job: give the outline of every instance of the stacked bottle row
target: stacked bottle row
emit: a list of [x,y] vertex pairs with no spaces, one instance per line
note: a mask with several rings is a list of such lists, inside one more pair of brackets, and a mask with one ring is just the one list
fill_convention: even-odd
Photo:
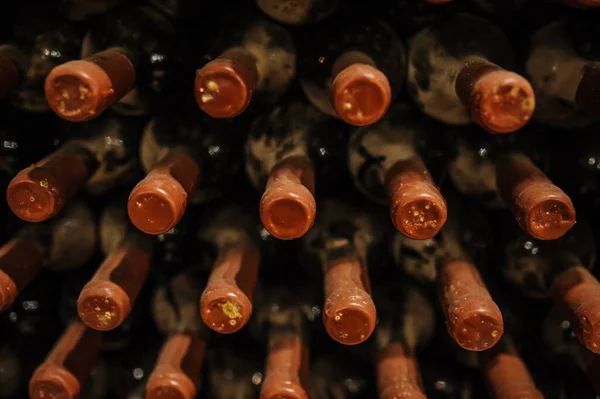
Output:
[[[323,209],[314,226],[301,241],[287,242],[273,239],[244,206],[228,202],[183,219],[176,228],[153,239],[129,225],[123,198],[105,208],[99,220],[99,247],[103,255],[96,255],[96,218],[85,204],[76,200],[51,222],[27,225],[1,249],[3,340],[8,344],[0,356],[3,362],[18,362],[14,352],[31,343],[35,356],[22,359],[27,365],[3,368],[2,373],[33,372],[29,384],[30,397],[87,397],[104,359],[123,356],[140,339],[143,350],[154,350],[130,361],[143,362],[125,386],[115,387],[117,397],[127,388],[151,398],[194,397],[202,392],[201,379],[217,379],[208,385],[216,397],[227,397],[229,389],[241,397],[277,398],[336,397],[326,386],[350,378],[334,365],[347,355],[365,369],[351,376],[365,386],[340,386],[346,397],[368,397],[371,388],[383,398],[426,395],[445,386],[423,386],[423,373],[450,373],[430,364],[428,350],[448,352],[446,361],[478,367],[492,398],[542,397],[540,384],[551,383],[543,377],[552,372],[529,358],[538,356],[540,336],[556,359],[569,359],[570,373],[581,373],[580,391],[598,392],[598,325],[600,285],[590,270],[595,258],[592,231],[582,224],[554,243],[534,239],[504,222],[493,238],[477,207],[465,200],[457,207],[462,213],[451,217],[437,237],[420,241],[380,228],[381,213],[356,199],[350,201],[332,197],[319,204]],[[265,344],[265,353],[243,361],[251,342]],[[329,338],[348,346],[346,355],[330,353]],[[534,302],[524,296],[537,299],[552,298],[554,306]],[[202,373],[207,353],[212,354],[208,374]],[[232,378],[233,370],[219,372],[220,367],[232,368],[246,377]],[[446,325],[447,334],[436,331],[436,322]],[[222,348],[241,345],[239,354]],[[67,329],[58,338],[60,319]],[[50,351],[43,362],[37,350]],[[496,256],[495,247],[503,247],[501,256]],[[562,381],[553,381],[550,393]],[[470,374],[459,368],[462,378]]]
[[[308,99],[322,112],[356,126],[370,125],[381,119],[406,82],[409,95],[424,113],[447,124],[460,126],[475,122],[491,133],[509,133],[520,129],[533,117],[551,126],[574,127],[589,124],[598,113],[597,74],[593,24],[586,11],[556,22],[551,4],[536,7],[537,20],[546,15],[545,25],[535,32],[522,32],[532,39],[526,61],[517,61],[515,52],[505,33],[485,17],[466,13],[453,3],[438,6],[416,1],[416,10],[406,9],[405,0],[393,4],[409,17],[414,13],[434,13],[416,32],[404,33],[405,26],[384,19],[389,12],[375,12],[367,18],[341,6],[334,14],[336,1],[294,2],[295,8],[282,1],[258,1],[260,8],[284,23],[301,16],[318,19],[333,13],[323,24],[312,25],[296,37],[284,26],[270,20],[251,9],[233,13],[189,32],[160,6],[125,6],[112,9],[86,23],[71,26],[64,18],[44,16],[41,22],[27,14],[28,21],[7,34],[0,61],[3,76],[0,92],[15,104],[33,111],[52,110],[68,121],[80,122],[96,118],[108,108],[127,115],[143,115],[157,109],[165,99],[178,92],[194,93],[199,108],[214,118],[232,118],[243,113],[251,114],[277,103],[296,77]],[[515,71],[518,63],[525,67],[523,76]]]
[[[42,118],[31,122],[34,129],[38,123],[48,123],[50,147],[56,150],[45,157],[40,156],[39,142],[31,142],[32,132],[19,136],[19,127],[7,127],[4,140],[15,148],[5,148],[6,153],[20,158],[8,166],[16,169],[28,160],[35,163],[19,171],[6,188],[8,205],[19,218],[29,222],[38,222],[54,218],[76,193],[84,189],[94,194],[139,181],[129,194],[128,213],[134,225],[147,234],[164,234],[177,224],[189,205],[206,203],[222,197],[238,184],[237,178],[244,167],[251,184],[263,194],[259,208],[262,222],[269,233],[280,239],[293,239],[303,237],[313,224],[317,213],[315,194],[318,186],[325,192],[349,174],[358,190],[376,202],[388,206],[393,225],[406,236],[417,239],[431,238],[441,230],[448,216],[447,202],[437,187],[448,178],[461,193],[494,208],[507,208],[524,231],[538,239],[553,240],[562,236],[576,223],[575,207],[570,197],[549,179],[551,146],[540,142],[536,128],[525,129],[511,136],[488,136],[469,129],[448,129],[431,120],[415,117],[414,108],[404,103],[395,104],[383,120],[371,126],[350,130],[343,124],[318,112],[316,108],[293,97],[272,110],[253,119],[251,123],[244,119],[219,121],[183,110],[185,101],[177,102],[178,110],[167,110],[147,121],[137,118],[125,118],[111,112],[85,124],[60,126]],[[597,147],[572,148],[574,173],[588,186],[596,176],[589,164]],[[139,179],[140,163],[147,174]],[[8,170],[8,179],[15,170]]]

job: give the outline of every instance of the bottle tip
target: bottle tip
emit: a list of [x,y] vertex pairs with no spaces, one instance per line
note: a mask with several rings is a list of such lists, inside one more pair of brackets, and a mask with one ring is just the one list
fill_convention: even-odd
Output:
[[416,384],[409,381],[398,381],[391,386],[387,388],[380,393],[379,397],[382,399],[410,398],[411,399],[426,399],[423,389]]
[[471,95],[471,117],[485,129],[491,133],[511,133],[520,129],[530,121],[535,108],[535,94],[529,82],[524,78],[516,73],[504,70],[496,70],[486,74],[477,81]]
[[2,270],[0,270],[0,313],[8,308],[13,304],[15,299],[19,292],[19,289],[13,279],[7,274]]
[[344,121],[349,124],[357,126],[363,126],[375,123],[381,119],[385,114],[390,105],[392,94],[390,85],[388,79],[381,71],[374,67],[366,64],[353,64],[342,70],[334,79],[331,90],[333,106],[338,116]]
[[174,385],[168,385],[172,381],[165,381],[164,385],[160,385],[160,384],[152,388],[147,390],[146,399],[191,399],[195,396],[190,395],[186,392],[181,387]]
[[377,317],[376,313],[376,309],[371,297],[365,292],[353,290],[346,293],[338,291],[331,297],[326,300],[323,316],[325,328],[330,337],[341,344],[350,345],[357,345],[367,340],[371,335],[375,327]]
[[600,67],[590,65],[583,69],[583,75],[579,84],[578,85],[576,93],[576,102],[578,106],[593,116],[600,116]]
[[533,203],[530,209],[527,213],[527,219],[524,228],[527,233],[536,238],[542,240],[554,240],[560,238],[570,230],[576,222],[576,213],[573,205],[569,197],[557,187],[554,186],[558,192],[551,196],[547,196],[536,201],[536,198],[531,199]]
[[7,189],[7,201],[10,208],[15,215],[28,222],[42,222],[54,216],[59,210],[59,200],[55,197],[47,179],[32,179],[26,171],[22,171],[12,180]]
[[131,301],[127,294],[118,286],[110,281],[106,281],[92,280],[82,290],[77,302],[78,313],[81,320],[90,328],[101,331],[107,331],[112,330],[120,326],[131,311]]
[[308,396],[304,388],[299,384],[290,381],[286,381],[284,385],[283,382],[280,386],[274,387],[270,387],[261,390],[260,399],[308,399]]
[[421,184],[417,185],[406,185],[402,187],[393,195],[390,208],[392,220],[395,227],[406,236],[413,239],[421,240],[433,237],[439,232],[444,225],[447,219],[447,206],[445,200],[439,191],[431,184]]
[[269,233],[278,239],[289,240],[302,237],[313,225],[316,214],[316,203],[312,194],[306,187],[301,184],[287,184],[283,187],[278,187],[278,189],[267,189],[261,200],[260,207],[260,216],[263,224]]
[[148,380],[146,387],[146,399],[192,399],[196,397],[196,389],[195,385],[188,376],[184,374],[181,370],[168,365],[157,365],[157,368],[153,371]]
[[206,113],[212,117],[217,118],[232,118],[240,114],[247,108],[250,103],[257,79],[252,72],[246,71],[245,67],[228,59],[215,59],[207,64],[196,72],[194,91],[196,100],[200,108]]
[[70,122],[82,122],[95,118],[107,108],[109,104],[108,97],[114,94],[110,77],[101,67],[92,62],[84,60],[78,60],[65,63],[54,68],[47,77],[45,83],[45,94],[49,105],[58,116]]
[[79,395],[80,389],[80,383],[71,373],[64,369],[52,364],[44,364],[34,372],[29,382],[29,394],[31,399],[61,398],[62,399],[76,399]]
[[246,325],[252,313],[252,303],[245,294],[235,287],[223,289],[212,289],[209,287],[203,292],[200,302],[201,317],[206,325],[213,330],[222,334],[228,334],[236,332]]
[[[165,233],[172,229],[179,221],[185,210],[187,202],[187,194],[183,188],[175,182],[170,185],[162,184],[158,185],[154,180],[146,178],[139,183],[132,191],[129,197],[128,204],[128,213],[131,221],[138,229],[147,234],[157,235]],[[166,179],[172,179],[167,176]]]
[[502,315],[496,305],[492,303],[488,306],[477,301],[473,301],[471,304],[467,303],[453,315],[452,320],[447,320],[449,333],[462,348],[471,351],[483,351],[491,348],[498,343],[504,332],[504,327]]
[[19,80],[19,73],[15,65],[12,61],[8,56],[0,55],[0,98],[4,97],[10,92],[17,87]]

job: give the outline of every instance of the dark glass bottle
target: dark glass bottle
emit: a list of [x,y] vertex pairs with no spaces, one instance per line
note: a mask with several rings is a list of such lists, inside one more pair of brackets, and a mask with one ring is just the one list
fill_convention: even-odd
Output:
[[251,103],[253,112],[270,107],[287,91],[296,73],[296,52],[292,38],[285,28],[251,12],[244,15],[225,13],[225,18],[220,20],[218,32],[211,32],[211,39],[206,50],[200,53],[197,61],[200,68],[196,72],[194,92],[198,106],[209,115],[215,118],[231,118],[243,113]]
[[540,299],[551,298],[563,314],[570,322],[579,340],[592,352],[600,353],[600,284],[597,279],[589,270],[593,265],[595,258],[595,245],[589,226],[581,224],[570,233],[559,240],[551,242],[540,241],[526,235],[512,235],[506,247],[506,259],[502,271],[506,279],[520,288],[528,296]]
[[254,399],[258,396],[263,378],[261,358],[260,352],[250,351],[248,346],[236,345],[232,348],[228,341],[227,345],[223,345],[215,347],[211,345],[211,349],[207,356],[207,393],[208,397],[216,399]]
[[[331,135],[344,136],[345,127],[336,121],[328,118],[311,105],[301,102],[293,101],[277,107],[269,114],[256,119],[246,141],[246,171],[250,180],[256,189],[264,192],[260,204],[260,217],[268,232],[279,239],[294,239],[303,236],[313,224],[316,212],[316,205],[314,197],[316,181],[320,179],[321,170],[334,167],[343,168],[343,164],[331,165],[341,158],[334,153],[340,153],[339,142],[329,147],[320,136]],[[337,157],[330,165],[325,158],[329,152],[333,153],[330,157]],[[334,180],[322,183],[336,183]]]
[[221,11],[220,9],[216,10],[215,7],[220,7],[220,5],[213,3],[202,4],[194,0],[148,0],[149,4],[158,9],[172,18],[176,18],[179,20],[185,19],[185,20],[194,18],[198,16],[200,12],[205,11],[202,7],[202,6],[207,5],[208,9],[206,11],[215,12]]
[[338,350],[334,349],[324,349],[322,353],[318,354],[311,367],[311,386],[310,397],[316,399],[348,399],[373,398],[377,396],[375,386],[373,365],[348,351],[345,347]]
[[112,9],[120,4],[131,2],[131,0],[59,0],[62,12],[69,21],[87,21],[93,18],[96,18]]
[[234,183],[234,178],[242,166],[242,144],[241,137],[246,125],[233,121],[215,120],[197,113],[170,110],[152,118],[145,128],[140,145],[140,160],[147,174],[134,188],[129,195],[128,212],[132,223],[139,229],[148,234],[160,234],[165,233],[177,225],[186,210],[187,203],[194,204],[211,201],[224,195]]
[[300,84],[308,99],[323,113],[340,118],[347,123],[358,126],[362,126],[374,123],[383,117],[391,102],[401,90],[406,70],[406,52],[402,43],[391,28],[382,21],[370,18],[342,15],[311,29],[310,35],[304,39],[300,48],[299,71]]
[[320,208],[315,225],[303,239],[303,245],[300,263],[312,278],[322,284],[324,292],[323,321],[327,333],[335,340],[346,345],[355,345],[366,341],[373,332],[377,317],[376,309],[371,296],[371,287],[368,269],[378,267],[385,239],[385,229],[380,226],[375,213],[364,210],[338,198],[328,198],[319,204]]
[[[557,157],[561,161],[560,169],[562,173],[560,184],[564,186],[566,191],[572,195],[574,201],[581,210],[584,215],[593,215],[595,207],[600,199],[600,138],[596,133],[596,126],[594,124],[587,128],[575,131],[564,131],[559,133],[556,150]],[[577,134],[576,140],[570,140],[571,134]]]
[[281,397],[288,397],[296,399],[307,399],[309,392],[309,346],[310,323],[314,318],[311,308],[306,304],[300,290],[295,290],[270,284],[268,288],[261,288],[256,294],[257,310],[254,317],[251,332],[254,338],[259,342],[267,342],[266,357],[260,394],[261,399],[275,399]]
[[137,153],[142,127],[141,120],[121,117],[114,114],[107,114],[95,121],[77,126],[73,133],[73,137],[54,152],[36,163],[22,170],[11,182],[7,191],[7,200],[13,212],[22,219],[32,223],[46,220],[56,215],[80,189],[85,188],[92,193],[97,194],[103,193],[116,186],[132,179],[138,171],[138,160]]
[[468,125],[472,120],[491,133],[509,133],[518,130],[530,120],[535,107],[535,97],[530,84],[522,76],[502,68],[512,69],[514,62],[513,51],[504,33],[490,22],[480,17],[460,13],[456,13],[439,20],[433,25],[422,30],[413,37],[409,54],[408,81],[410,93],[418,105],[427,115],[451,125]]
[[95,219],[90,209],[81,202],[74,202],[57,218],[45,224],[26,225],[7,243],[0,248],[0,311],[5,310],[13,304],[22,290],[30,284],[38,275],[42,267],[53,270],[62,271],[78,268],[90,259],[95,249],[96,243],[96,226]]
[[33,11],[29,9],[11,20],[12,30],[0,47],[0,97],[6,97],[14,106],[30,112],[42,112],[50,110],[44,95],[44,81],[52,69],[58,65],[78,58],[81,47],[82,34],[75,28],[56,15],[56,12],[43,5],[34,7],[43,11]]
[[493,208],[509,207],[520,227],[529,234],[544,240],[552,240],[561,237],[575,224],[576,213],[571,199],[547,177],[543,170],[549,170],[550,156],[547,146],[540,142],[534,131],[522,132],[516,135],[501,137],[483,136],[468,128],[457,133],[454,140],[456,152],[450,158],[448,168],[449,176],[454,186],[461,193],[474,198]]
[[491,251],[488,246],[489,232],[474,208],[467,203],[457,202],[453,196],[449,206],[454,211],[441,232],[434,239],[420,240],[412,240],[397,232],[393,244],[393,253],[397,264],[403,272],[421,282],[436,285],[440,303],[445,316],[445,320],[449,335],[463,348],[472,351],[481,351],[493,347],[502,336],[504,329],[503,317],[481,277],[478,267],[487,266],[488,261],[477,254]]
[[473,370],[467,368],[456,361],[452,356],[452,354],[444,350],[438,350],[439,346],[430,347],[429,349],[419,356],[422,375],[423,384],[426,392],[427,398],[432,399],[475,399],[473,385]]
[[281,23],[293,25],[302,25],[320,21],[331,15],[343,0],[310,0],[304,1],[274,0],[256,0],[257,6],[266,14],[270,17]]
[[433,334],[435,329],[434,311],[428,299],[414,287],[406,284],[400,285],[393,283],[381,287],[376,293],[379,315],[379,321],[375,333],[377,350],[376,365],[377,382],[379,398],[390,399],[403,397],[426,398],[416,354],[417,348],[427,345]]
[[596,393],[600,395],[600,359],[597,354],[589,351],[577,340],[570,321],[562,316],[558,308],[552,308],[548,313],[541,326],[541,335],[544,352],[554,365],[563,370],[569,366],[574,366],[579,372],[583,374]]
[[62,134],[53,116],[46,114],[33,114],[8,106],[0,106],[0,173],[4,177],[11,179],[22,169],[37,161],[56,149],[63,139]]
[[105,258],[91,279],[85,285],[81,291],[77,303],[79,318],[89,327],[102,331],[112,330],[120,326],[129,315],[146,280],[150,267],[152,252],[152,243],[149,237],[141,233],[128,222],[125,199],[120,199],[108,205],[103,212],[99,228],[102,248]]
[[154,368],[154,364],[159,352],[162,340],[157,334],[153,334],[146,330],[143,335],[131,346],[121,351],[119,351],[106,358],[108,367],[108,398],[115,399],[145,399],[145,387],[148,377]]
[[516,13],[520,11],[525,5],[529,0],[471,0],[474,6],[489,14],[502,15],[511,15]]
[[416,1],[410,0],[376,0],[371,2],[378,17],[386,21],[403,37],[408,37],[420,30],[434,23],[445,15],[454,11],[458,2],[454,1],[436,3],[423,0]]
[[348,150],[348,159],[350,171],[355,185],[363,194],[381,204],[389,206],[390,216],[395,227],[404,234],[415,239],[425,239],[435,236],[445,223],[447,216],[446,202],[436,185],[434,180],[440,176],[433,176],[426,165],[434,163],[441,154],[436,149],[436,139],[440,140],[433,127],[421,118],[416,118],[413,108],[405,104],[399,104],[393,106],[384,119],[374,125],[355,130],[352,134]]
[[600,69],[596,63],[600,58],[597,42],[597,32],[593,19],[577,17],[551,22],[531,35],[530,51],[526,64],[526,70],[536,94],[538,105],[535,116],[541,123],[560,128],[575,128],[589,125],[600,113],[600,97],[598,93],[600,82]]
[[[48,351],[62,330],[63,326],[60,322],[59,313],[59,299],[56,294],[56,290],[63,284],[63,275],[55,273],[49,270],[41,270],[39,278],[35,280],[23,290],[22,290],[11,308],[0,314],[1,340],[11,342],[15,345],[13,349],[19,350],[24,349],[29,352],[38,363],[43,360],[44,352]],[[35,359],[36,354],[39,358]]]
[[94,22],[93,26],[84,39],[81,54],[83,59],[65,63],[53,69],[47,77],[45,85],[46,98],[50,106],[61,118],[74,122],[86,121],[97,117],[107,108],[112,105],[114,110],[125,115],[140,115],[147,114],[152,106],[170,94],[177,79],[177,68],[179,64],[179,57],[174,28],[166,18],[151,8],[142,6],[116,9],[105,14]]
[[22,364],[23,360],[15,345],[9,341],[0,342],[0,399],[17,399],[21,393],[21,388],[24,383],[25,376]]

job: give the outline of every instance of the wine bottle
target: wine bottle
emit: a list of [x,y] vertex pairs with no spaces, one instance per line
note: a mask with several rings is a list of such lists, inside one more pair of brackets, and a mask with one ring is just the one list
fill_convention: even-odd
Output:
[[373,4],[374,14],[379,18],[384,20],[398,32],[403,37],[409,37],[420,30],[434,23],[448,13],[453,12],[456,8],[458,2],[454,1],[449,1],[436,3],[423,0],[419,1],[405,0],[374,0],[369,5]]
[[534,132],[523,132],[507,138],[486,138],[472,131],[462,131],[456,137],[456,154],[450,158],[448,169],[453,185],[463,194],[480,199],[493,208],[508,206],[520,227],[529,234],[542,240],[554,240],[564,235],[575,223],[576,213],[571,199],[547,177],[542,169],[548,169],[549,155],[547,148],[533,136]]
[[96,246],[96,226],[95,219],[90,209],[82,203],[75,201],[60,216],[48,223],[23,226],[16,236],[0,248],[0,312],[12,306],[20,292],[36,278],[42,267],[53,270],[68,270],[76,268],[82,265],[91,258]]
[[274,105],[277,101],[288,89],[296,73],[296,51],[290,34],[282,27],[262,17],[255,15],[228,15],[220,24],[220,30],[216,33],[211,32],[211,40],[206,51],[202,53],[198,62],[203,66],[195,72],[194,94],[199,107],[206,113],[215,118],[232,118],[244,112],[251,102],[254,110],[262,109]]
[[260,399],[275,399],[281,397],[286,397],[292,399],[308,399],[309,385],[308,317],[313,315],[304,306],[302,295],[297,295],[303,291],[298,290],[295,292],[282,286],[268,288],[261,288],[257,294],[257,312],[253,320],[256,323],[252,326],[251,333],[259,342],[267,340],[267,353],[264,368],[264,375],[260,393]]
[[206,328],[200,316],[199,304],[203,286],[206,279],[206,273],[201,269],[194,267],[188,267],[161,284],[153,291],[151,309],[154,322],[161,333],[168,336],[168,335],[179,332],[192,332],[199,336]]
[[20,393],[22,381],[24,376],[22,362],[20,355],[15,348],[10,342],[3,342],[0,346],[0,398],[5,399],[19,398],[18,394]]
[[466,203],[457,203],[454,197],[451,203],[454,207],[454,212],[440,233],[432,239],[422,240],[413,240],[397,232],[393,244],[393,253],[397,264],[403,272],[424,283],[435,283],[441,307],[444,313],[448,333],[459,346],[469,351],[482,351],[493,347],[502,336],[504,329],[502,313],[489,292],[483,280],[476,264],[483,261],[476,256],[478,242],[465,242],[464,236],[484,235],[483,228],[471,226],[477,218],[477,211]]
[[159,337],[154,334],[149,334],[146,329],[143,336],[138,337],[135,343],[125,349],[104,357],[107,359],[108,371],[108,379],[107,388],[111,398],[134,399],[145,399],[145,388],[148,378],[152,371],[160,349],[162,344],[162,337]]
[[422,379],[425,389],[427,398],[432,399],[471,399],[476,397],[473,394],[473,371],[460,364],[453,358],[452,354],[436,345],[432,346],[430,345],[427,351],[418,357],[423,360],[420,363],[422,374]]
[[55,342],[64,327],[59,317],[59,299],[56,294],[57,287],[61,287],[64,279],[63,273],[56,273],[47,269],[42,269],[38,278],[20,292],[12,307],[0,314],[0,341],[11,341],[18,350],[24,349],[33,355],[35,365],[30,372],[42,361],[43,357]]
[[595,248],[592,234],[588,226],[581,224],[568,235],[551,243],[537,240],[526,235],[513,236],[506,246],[506,260],[502,272],[506,279],[520,288],[528,296],[540,299],[551,298],[563,314],[570,322],[579,340],[592,352],[600,353],[600,318],[600,284],[595,276],[588,270],[594,264]]
[[10,183],[7,190],[7,200],[12,211],[20,218],[29,222],[41,222],[57,215],[76,193],[83,187],[95,194],[103,193],[131,179],[138,170],[137,148],[141,130],[140,121],[136,119],[128,119],[112,114],[107,114],[93,122],[77,126],[73,137],[54,152],[43,159],[19,172]]
[[31,112],[44,112],[49,110],[44,94],[44,81],[49,73],[54,67],[77,58],[81,47],[81,33],[44,4],[36,6],[33,12],[30,8],[14,16],[11,21],[12,31],[8,34],[7,39],[0,44],[0,97],[6,97],[11,104],[18,108]]
[[399,104],[393,106],[384,119],[375,125],[355,130],[352,134],[348,150],[349,167],[356,186],[364,195],[382,204],[389,206],[391,219],[396,229],[412,239],[424,239],[434,237],[443,226],[447,218],[447,209],[446,202],[436,185],[427,167],[427,155],[433,155],[435,146],[429,143],[434,140],[428,125],[414,117],[414,110],[406,104]]
[[206,350],[206,338],[193,333],[180,332],[171,334],[166,340],[161,350],[154,369],[148,379],[146,386],[146,399],[187,398],[194,398],[199,384],[201,368],[203,363]]
[[169,21],[158,12],[148,7],[131,7],[117,9],[107,13],[97,20],[84,39],[81,55],[83,59],[64,63],[56,67],[49,73],[45,83],[46,98],[52,110],[62,118],[72,122],[83,122],[97,117],[110,106],[117,112],[128,115],[142,115],[148,113],[152,104],[165,97],[170,91],[179,59],[175,44],[175,30]]
[[[25,112],[11,106],[0,106],[0,144],[0,173],[3,178],[11,179],[21,170],[47,155],[58,147],[63,139],[63,135],[55,122],[55,118],[47,114],[42,113],[36,114]],[[42,130],[45,134],[39,134]]]
[[[299,102],[290,102],[275,108],[270,114],[258,118],[254,123],[246,142],[246,172],[255,188],[264,191],[260,204],[260,217],[267,231],[276,238],[289,240],[301,237],[310,229],[316,216],[315,189],[315,174],[318,179],[321,164],[319,154],[321,147],[318,136],[332,134],[343,129],[339,124],[323,115],[310,105]],[[333,151],[340,151],[332,147]]]
[[386,399],[405,397],[426,398],[424,389],[416,356],[417,347],[426,345],[433,334],[435,327],[435,322],[433,309],[427,298],[413,286],[404,284],[400,286],[394,283],[380,288],[381,301],[377,301],[380,319],[375,332],[377,350],[377,360],[376,369],[379,398]]
[[248,352],[248,346],[236,345],[232,347],[229,340],[226,345],[214,347],[212,344],[207,357],[207,391],[208,397],[216,399],[252,399],[257,398],[263,378],[260,354],[253,351]]
[[545,124],[560,128],[572,128],[583,127],[590,124],[600,113],[600,98],[597,93],[600,71],[595,62],[600,58],[593,42],[595,35],[593,31],[587,28],[591,20],[575,17],[570,19],[551,22],[531,35],[530,46],[531,50],[526,63],[526,70],[536,94],[538,101],[538,107],[535,115],[536,119]]
[[370,363],[350,352],[345,348],[339,349],[327,350],[323,353],[320,353],[311,366],[311,388],[310,397],[316,399],[354,399],[372,397],[377,397],[373,372],[373,365]]
[[[221,5],[213,3],[202,4],[192,0],[148,0],[148,3],[152,5],[155,8],[166,14],[172,18],[176,18],[178,20],[185,20],[197,17],[201,12],[205,11],[216,12],[221,11],[220,9]],[[203,10],[202,6],[208,6],[207,10]]]
[[[561,165],[560,169],[562,173],[557,178],[561,186],[571,195],[573,200],[577,205],[579,211],[586,215],[592,215],[600,197],[600,186],[598,177],[600,177],[600,140],[595,133],[595,126],[591,125],[590,127],[576,131],[568,130],[563,131],[558,137],[558,144],[565,153],[560,153]],[[569,138],[571,134],[577,134],[577,140],[572,140],[568,145],[565,139]]]
[[520,11],[530,0],[471,0],[471,3],[476,7],[489,14],[500,15],[511,15],[515,14]]
[[542,323],[541,328],[541,336],[544,347],[545,353],[549,353],[555,363],[565,365],[565,359],[569,360],[569,365],[574,365],[580,372],[584,374],[596,393],[600,395],[600,358],[595,354],[589,351],[575,339],[570,321],[561,316],[561,312],[556,308],[552,308]]
[[506,336],[493,348],[487,351],[480,352],[479,357],[480,367],[482,374],[487,386],[490,397],[497,399],[523,398],[542,399],[543,397],[537,388],[527,368],[527,366],[519,356],[508,336]]
[[339,0],[308,0],[299,2],[287,0],[256,0],[257,6],[268,16],[281,23],[293,25],[301,25],[313,23],[320,21],[326,18],[334,12],[341,1]]
[[427,115],[451,125],[467,125],[472,120],[491,133],[511,133],[521,128],[531,119],[535,106],[535,97],[531,85],[521,76],[504,68],[512,69],[514,62],[514,55],[507,38],[499,28],[483,18],[461,13],[456,13],[439,20],[435,24],[420,31],[412,39],[408,59],[408,76],[409,92],[417,103]]
[[241,139],[235,132],[245,128],[232,121],[216,121],[205,116],[183,112],[174,112],[170,110],[153,118],[147,125],[144,131],[140,146],[140,160],[147,174],[131,191],[128,203],[128,213],[133,224],[143,232],[154,235],[165,233],[177,225],[186,210],[188,202],[193,204],[213,200],[223,195],[230,187],[236,174],[241,168]]
[[401,89],[406,69],[406,52],[403,44],[390,27],[381,20],[343,15],[323,25],[311,29],[310,35],[304,42],[306,48],[301,48],[299,63],[299,77],[302,88],[308,99],[322,112],[331,116],[338,117],[348,124],[362,126],[374,123],[383,117],[392,101]]
[[562,3],[570,6],[573,7],[585,9],[591,8],[595,8],[600,7],[600,3],[596,0],[556,0],[560,3]]
[[88,326],[94,329],[102,331],[112,330],[118,327],[128,317],[148,274],[152,252],[152,243],[149,237],[142,234],[130,224],[126,214],[125,201],[117,200],[107,206],[103,213],[100,224],[101,246],[106,257],[92,278],[83,288],[77,301],[78,314],[81,320]]
[[241,207],[230,203],[216,211],[212,210],[207,213],[207,217],[202,218],[202,225],[195,237],[212,247],[212,252],[216,254],[206,286],[200,299],[200,313],[205,324],[214,331],[224,334],[234,333],[244,327],[250,318],[253,308],[252,302],[259,271],[260,257],[258,237],[253,229],[254,224],[249,212]]
[[158,399],[171,397],[194,398],[199,387],[200,373],[204,360],[207,342],[207,331],[200,316],[199,304],[205,272],[195,268],[189,268],[172,277],[166,284],[160,285],[154,292],[152,303],[152,314],[159,331],[167,336],[160,353],[154,369],[148,380],[146,387],[147,399]]
[[105,13],[122,3],[129,1],[130,0],[60,0],[61,6],[61,11],[69,21],[88,21]]
[[102,338],[101,333],[89,328],[81,323],[74,322],[68,326],[45,360],[35,371],[29,382],[29,394],[32,399],[42,399],[50,397],[58,397],[72,399],[79,397],[82,383],[87,377],[97,361],[99,355]]
[[385,229],[380,228],[376,217],[340,199],[329,198],[320,204],[321,211],[312,230],[303,239],[303,257],[300,261],[311,276],[319,278],[322,282],[324,291],[323,322],[326,330],[330,337],[340,343],[347,345],[355,345],[366,341],[373,333],[377,317],[376,308],[371,296],[371,287],[368,269],[371,265],[378,266],[377,253],[382,250]]

